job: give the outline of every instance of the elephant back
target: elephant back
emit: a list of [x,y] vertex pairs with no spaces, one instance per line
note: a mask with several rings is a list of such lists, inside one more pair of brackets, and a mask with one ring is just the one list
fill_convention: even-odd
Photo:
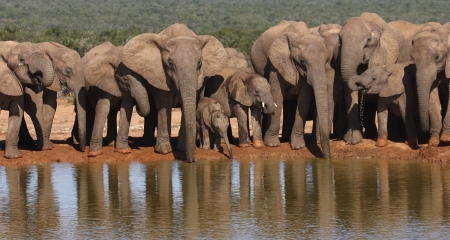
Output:
[[196,34],[185,25],[183,24],[176,23],[171,25],[159,33],[159,34],[169,36],[167,37],[173,38],[182,36],[193,37],[197,36]]

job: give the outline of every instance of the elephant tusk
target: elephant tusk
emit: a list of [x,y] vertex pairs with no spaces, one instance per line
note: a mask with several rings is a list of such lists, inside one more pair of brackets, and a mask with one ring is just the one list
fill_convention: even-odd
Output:
[[274,104],[274,105],[277,109],[277,104],[275,103]]
[[262,103],[262,107],[264,108],[265,107],[265,103],[263,101]]

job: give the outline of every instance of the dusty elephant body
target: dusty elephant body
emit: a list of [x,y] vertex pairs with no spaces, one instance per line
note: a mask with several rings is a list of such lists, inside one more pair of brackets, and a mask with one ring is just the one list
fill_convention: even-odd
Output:
[[[150,111],[150,106],[148,98],[148,94],[145,88],[145,80],[135,73],[131,71],[122,64],[119,57],[121,47],[116,47],[108,42],[90,50],[97,54],[88,54],[82,59],[84,77],[86,82],[87,96],[92,109],[95,109],[95,116],[90,112],[90,123],[93,123],[92,130],[92,134],[90,139],[89,156],[93,157],[102,154],[103,136],[103,130],[107,117],[112,118],[115,123],[117,112],[120,111],[120,123],[118,133],[114,134],[115,138],[115,151],[122,153],[130,153],[131,150],[128,144],[128,139],[129,129],[133,107],[135,104],[137,107],[137,112],[143,117],[148,115]],[[114,123],[112,126],[108,124],[108,131],[117,131]]]
[[220,144],[222,138],[223,138],[227,147],[229,154],[229,156],[232,160],[233,156],[232,151],[230,145],[227,134],[227,131],[229,127],[229,121],[228,117],[224,114],[224,110],[220,104],[216,101],[210,98],[204,97],[199,102],[197,108],[197,130],[200,137],[200,147],[204,149],[210,149],[210,134],[214,135],[214,145],[213,149],[216,151],[222,151]]
[[[450,22],[444,25],[440,25],[428,23],[424,25],[418,33],[413,37],[412,42],[411,55],[416,65],[417,70],[416,75],[418,102],[419,106],[420,126],[423,131],[431,135],[428,142],[429,146],[438,146],[441,141],[446,142],[450,142],[450,113],[449,108],[450,104],[447,104],[449,99],[448,94],[443,102],[439,101],[442,96],[439,97],[438,88],[443,88],[448,93],[450,78],[450,46],[449,42],[450,26]],[[445,113],[444,119],[442,119],[443,113]]]
[[[170,142],[171,116],[171,107],[182,107],[182,122],[178,139],[177,150],[185,151],[188,162],[195,161],[194,155],[196,131],[196,106],[200,89],[203,85],[204,78],[210,76],[215,72],[219,71],[225,66],[227,59],[226,52],[220,41],[210,35],[197,35],[182,24],[173,24],[158,34],[148,33],[139,35],[129,40],[124,46],[121,52],[121,59],[126,67],[142,76],[149,82],[148,91],[153,97],[156,108],[155,115],[151,114],[147,117],[146,122],[157,118],[157,135],[155,151],[164,154],[170,153],[172,149]],[[150,126],[144,133],[143,138],[153,138],[154,128]]]
[[[23,85],[37,86],[40,88],[49,86],[53,83],[54,72],[50,62],[46,60],[40,51],[31,43],[26,42],[22,43],[8,41],[4,42],[0,42],[0,54],[2,61],[0,61],[0,70],[1,74],[0,81],[0,106],[2,110],[9,110],[8,129],[6,140],[5,158],[20,158],[21,154],[18,148],[19,132],[23,116],[24,101],[23,92]],[[39,140],[43,140],[42,132],[40,131]]]
[[377,108],[378,128],[378,137],[376,142],[376,146],[381,147],[387,146],[388,142],[388,111],[394,114],[394,116],[401,117],[405,125],[407,136],[407,143],[411,146],[417,146],[417,136],[414,121],[415,111],[417,104],[417,100],[415,96],[416,89],[414,80],[415,66],[407,62],[402,64],[393,64],[373,67],[367,70],[360,75],[353,76],[349,79],[348,84],[349,88],[354,91],[362,91],[366,94],[372,94],[379,95]]
[[[57,106],[57,92],[61,89],[60,85],[67,86],[68,89],[74,92],[77,117],[76,121],[77,123],[76,128],[79,144],[80,150],[83,151],[86,145],[86,89],[85,89],[80,56],[77,52],[58,43],[52,42],[42,42],[35,45],[52,64],[55,74],[55,79],[50,87],[39,89],[33,86],[25,88],[25,111],[31,118],[36,129],[41,129],[43,133],[43,142],[38,141],[38,149],[47,150],[53,148],[50,137],[53,120]],[[21,131],[21,141],[28,142],[32,140],[26,128],[26,125],[24,121]],[[35,115],[43,115],[36,118]]]
[[257,39],[251,51],[251,59],[256,72],[268,79],[271,86],[271,92],[275,102],[279,106],[275,110],[275,114],[268,116],[269,127],[265,133],[264,140],[265,145],[275,147],[281,145],[278,137],[283,100],[297,100],[297,107],[295,115],[295,120],[290,143],[292,149],[299,149],[305,146],[304,137],[304,125],[311,101],[312,96],[315,95],[318,122],[320,130],[320,139],[325,159],[330,157],[329,141],[331,108],[329,98],[333,90],[328,88],[328,83],[333,81],[335,71],[331,68],[325,41],[322,37],[311,35],[305,23],[283,21],[276,26],[270,28]]
[[261,124],[261,111],[266,114],[272,114],[275,109],[275,105],[271,92],[271,88],[267,80],[247,68],[235,68],[227,67],[207,80],[205,88],[205,96],[213,99],[219,103],[224,109],[225,115],[229,118],[236,117],[238,122],[239,140],[239,147],[248,147],[250,142],[248,124],[248,110],[251,109],[251,118],[253,134],[253,147],[258,148],[264,147]]

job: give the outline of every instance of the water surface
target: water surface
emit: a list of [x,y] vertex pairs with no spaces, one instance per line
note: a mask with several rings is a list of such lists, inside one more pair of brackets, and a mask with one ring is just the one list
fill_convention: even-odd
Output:
[[413,238],[444,239],[448,237],[450,230],[450,165],[402,162],[391,160],[367,160],[355,159],[326,161],[321,159],[272,160],[271,159],[242,161],[234,160],[202,161],[192,164],[176,161],[165,161],[145,164],[136,162],[65,164],[26,166],[0,166],[0,238],[94,238],[98,239],[113,238],[178,238],[223,238],[232,239],[297,238],[375,238],[408,239]]

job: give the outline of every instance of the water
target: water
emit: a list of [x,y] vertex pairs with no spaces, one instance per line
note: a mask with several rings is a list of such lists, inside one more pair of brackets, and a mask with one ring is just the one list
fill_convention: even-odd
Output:
[[319,159],[275,160],[266,159],[242,161],[202,161],[191,164],[175,161],[167,161],[145,164],[137,162],[98,163],[84,164],[60,164],[29,166],[0,166],[0,238],[79,239],[114,239],[121,238],[154,239],[272,239],[313,238],[328,239],[332,238],[383,239],[447,239],[450,231],[450,165],[402,162],[391,160],[348,159],[327,161]]

